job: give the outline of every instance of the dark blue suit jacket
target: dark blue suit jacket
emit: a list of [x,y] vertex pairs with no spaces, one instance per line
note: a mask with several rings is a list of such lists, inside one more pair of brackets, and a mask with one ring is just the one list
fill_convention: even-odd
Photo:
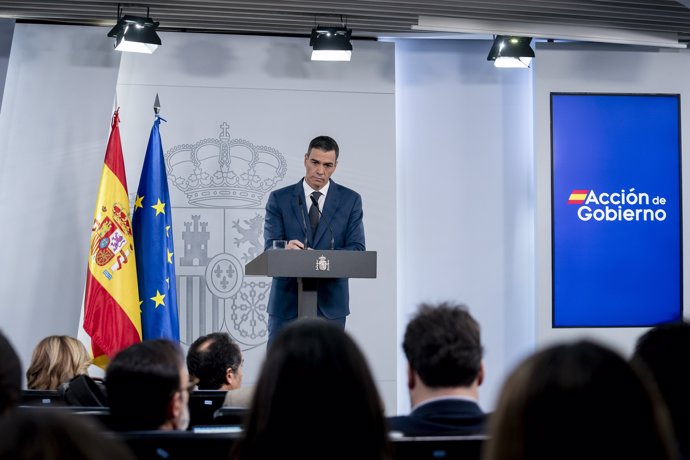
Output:
[[[265,246],[264,250],[270,250],[274,240],[298,240],[304,242],[306,237],[308,247],[325,250],[330,249],[332,238],[334,249],[355,250],[365,250],[362,203],[360,195],[352,190],[337,184],[331,180],[319,223],[313,239],[310,230],[307,205],[302,180],[295,184],[272,192],[267,200],[264,232]],[[340,318],[349,315],[349,292],[347,279],[328,279],[319,281],[317,296],[318,308],[327,319]],[[291,319],[297,317],[297,282],[295,278],[273,278],[268,307],[269,314],[285,319]]]
[[478,435],[485,434],[486,415],[475,402],[459,399],[450,398],[441,399],[424,404],[418,407],[406,416],[397,416],[388,418],[389,430],[402,432],[406,436],[442,436],[446,435],[461,436]]

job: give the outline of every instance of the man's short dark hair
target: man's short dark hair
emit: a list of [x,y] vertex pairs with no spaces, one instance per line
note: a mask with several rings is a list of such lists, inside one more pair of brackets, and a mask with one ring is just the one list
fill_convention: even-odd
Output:
[[0,414],[16,406],[19,402],[21,390],[21,384],[22,374],[20,361],[16,352],[6,337],[0,332]]
[[307,154],[311,153],[312,148],[314,148],[327,152],[332,150],[335,151],[336,159],[337,160],[339,156],[339,147],[336,141],[332,138],[328,136],[323,135],[312,139],[307,150]]
[[483,350],[480,340],[480,327],[468,312],[466,306],[443,303],[437,306],[422,304],[418,312],[408,325],[404,336],[403,349],[411,367],[419,376],[424,384],[431,388],[466,386],[471,385],[477,377],[481,367]]
[[[227,333],[215,332],[198,338],[189,348],[187,356],[187,365],[190,375],[198,379],[197,387],[201,390],[218,390],[224,383],[228,367],[232,369],[233,373],[237,373],[242,361],[242,355],[239,346],[234,342]],[[199,349],[205,344],[209,344],[204,350]]]
[[184,358],[181,350],[177,344],[167,340],[147,340],[131,346],[119,352],[107,367],[105,376],[111,415],[114,426],[119,429],[130,430],[156,430],[167,421],[170,401],[181,387],[180,370],[184,365]]

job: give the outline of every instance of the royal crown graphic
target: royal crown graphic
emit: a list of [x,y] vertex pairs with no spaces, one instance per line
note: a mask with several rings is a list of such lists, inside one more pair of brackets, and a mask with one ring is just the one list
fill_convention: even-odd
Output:
[[182,144],[173,147],[166,152],[165,159],[169,179],[178,189],[186,194],[189,204],[204,207],[237,208],[258,207],[262,202],[265,194],[271,191],[285,175],[287,166],[284,155],[276,149],[265,146],[257,146],[250,142],[242,139],[231,139],[228,124],[224,122],[220,125],[221,131],[218,139],[207,138],[192,144]]

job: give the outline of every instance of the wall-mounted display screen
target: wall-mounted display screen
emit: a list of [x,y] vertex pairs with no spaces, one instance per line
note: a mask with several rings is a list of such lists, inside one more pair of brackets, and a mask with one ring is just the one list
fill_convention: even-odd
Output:
[[552,186],[552,245],[553,327],[640,327],[681,320],[682,316],[682,253],[680,95],[551,93]]

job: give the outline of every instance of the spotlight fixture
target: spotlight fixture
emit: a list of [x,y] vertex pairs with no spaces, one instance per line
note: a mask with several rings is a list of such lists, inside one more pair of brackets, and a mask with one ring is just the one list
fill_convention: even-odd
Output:
[[352,45],[350,41],[352,30],[345,27],[326,27],[318,26],[312,30],[310,41],[310,45],[313,48],[311,56],[311,61],[351,61]]
[[129,15],[122,15],[121,5],[118,5],[118,21],[106,36],[116,38],[115,50],[126,52],[135,52],[151,54],[161,45],[161,40],[155,31],[160,22],[154,22],[149,16],[149,9],[147,6],[147,13],[146,17],[142,17]]
[[507,68],[528,68],[532,60],[535,56],[534,52],[530,45],[532,37],[519,37],[499,35],[495,37],[492,47],[486,59],[493,62],[496,67]]

